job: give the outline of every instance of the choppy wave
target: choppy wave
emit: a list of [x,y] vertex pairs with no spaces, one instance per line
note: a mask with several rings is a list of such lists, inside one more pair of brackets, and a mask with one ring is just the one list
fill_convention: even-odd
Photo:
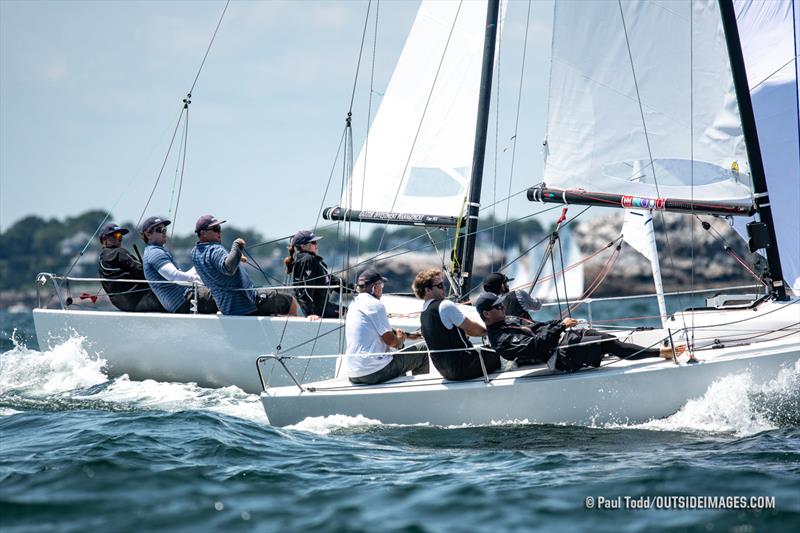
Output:
[[800,424],[800,360],[793,367],[783,368],[773,380],[763,384],[754,383],[749,373],[727,376],[713,383],[702,398],[689,400],[678,412],[669,417],[634,426],[639,428],[674,431],[687,431],[733,433],[738,436],[744,436],[771,430]]
[[185,410],[205,410],[261,422],[266,421],[258,396],[249,394],[234,386],[217,389],[207,389],[192,383],[168,383],[151,380],[132,381],[125,375],[110,379],[105,371],[106,363],[104,359],[89,354],[85,347],[85,339],[75,336],[43,352],[30,349],[15,340],[14,348],[0,355],[0,399],[7,408],[31,408],[42,409],[87,408],[113,410],[156,410],[174,412]]

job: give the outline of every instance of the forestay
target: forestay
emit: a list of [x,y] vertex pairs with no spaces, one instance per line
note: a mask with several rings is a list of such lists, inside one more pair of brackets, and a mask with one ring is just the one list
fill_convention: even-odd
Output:
[[719,10],[715,0],[684,2],[632,1],[592,2],[564,0],[555,5],[544,180],[547,186],[655,198],[671,197],[752,206],[752,190],[743,135]]
[[341,207],[388,213],[421,213],[455,217],[461,213],[469,187],[479,88],[484,27],[487,9],[486,0],[457,2],[425,0],[422,4],[366,141],[355,164],[351,180],[341,199]]

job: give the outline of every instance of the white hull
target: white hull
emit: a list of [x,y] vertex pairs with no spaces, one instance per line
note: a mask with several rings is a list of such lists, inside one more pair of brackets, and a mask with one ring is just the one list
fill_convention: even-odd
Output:
[[[754,308],[704,309],[679,313],[669,320],[675,342],[686,340],[681,328],[691,328],[692,345],[698,348],[713,346],[720,348],[700,352],[701,364],[676,365],[659,360],[623,361],[598,369],[569,374],[553,373],[545,368],[528,368],[501,374],[488,385],[481,380],[466,382],[447,382],[436,376],[419,376],[377,386],[352,386],[345,380],[310,384],[316,391],[301,393],[297,387],[267,388],[261,398],[271,423],[282,426],[296,423],[309,416],[344,415],[361,415],[387,423],[482,424],[506,420],[527,420],[533,423],[602,423],[612,421],[641,421],[673,414],[688,399],[702,394],[714,380],[728,374],[749,370],[759,379],[774,377],[780,367],[800,359],[800,300],[795,298],[789,302],[765,302]],[[629,342],[651,347],[669,335],[660,328],[619,335]]]
[[[292,354],[337,354],[342,352],[344,332],[341,321],[331,319],[312,321],[306,318],[266,317],[243,317],[216,315],[180,315],[156,313],[133,313],[36,309],[33,313],[38,342],[42,351],[76,335],[83,337],[86,350],[91,355],[105,359],[110,378],[126,374],[133,380],[151,379],[168,382],[193,382],[205,387],[222,387],[234,385],[249,393],[258,393],[263,389],[255,369],[256,358],[266,352]],[[385,303],[390,311],[398,315],[390,320],[394,327],[415,331],[419,326],[418,314],[421,310],[422,300],[386,295]],[[298,380],[305,382],[334,378],[337,368],[337,359],[333,357],[313,360],[294,360],[287,363]],[[291,385],[291,380],[282,370],[274,372],[268,385]],[[473,308],[468,308],[469,316],[475,319]]]
[[621,361],[611,365],[570,374],[552,372],[543,366],[496,374],[488,385],[481,379],[464,382],[450,382],[426,376],[408,377],[377,386],[353,386],[341,379],[317,384],[314,391],[300,393],[297,387],[269,388],[261,398],[270,423],[277,426],[296,424],[307,417],[318,417],[336,414],[352,416],[359,415],[385,423],[412,424],[426,423],[444,426],[468,424],[485,425],[495,422],[516,421],[544,424],[561,423],[583,425],[614,423],[638,423],[671,415],[690,399],[702,396],[713,382],[728,375],[749,372],[754,383],[766,382],[775,377],[781,369],[795,365],[800,358],[800,337],[795,333],[791,338],[704,352],[700,363],[676,365],[663,360]]

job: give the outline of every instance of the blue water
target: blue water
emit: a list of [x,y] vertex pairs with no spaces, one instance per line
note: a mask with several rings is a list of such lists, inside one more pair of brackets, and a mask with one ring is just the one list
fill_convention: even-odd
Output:
[[[367,419],[335,416],[307,421],[281,430],[267,425],[258,397],[233,388],[209,390],[186,384],[130,381],[125,377],[110,380],[77,338],[46,352],[6,339],[0,359],[0,531],[218,531],[222,530],[265,531],[384,531],[562,530],[573,531],[797,531],[800,526],[800,367],[787,369],[768,385],[755,386],[746,375],[726,377],[670,418],[634,426],[576,427],[515,424],[475,427],[388,426]],[[659,497],[688,495],[774,497],[775,509],[586,509],[585,498]],[[31,315],[0,312],[0,329],[8,335],[16,326],[18,338],[33,339]]]

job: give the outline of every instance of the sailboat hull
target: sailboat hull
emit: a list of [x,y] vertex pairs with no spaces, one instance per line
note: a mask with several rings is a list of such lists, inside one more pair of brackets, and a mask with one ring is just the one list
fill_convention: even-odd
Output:
[[385,423],[451,425],[486,425],[499,422],[556,423],[587,425],[614,423],[639,423],[668,416],[679,410],[688,400],[702,396],[715,381],[730,375],[749,373],[753,384],[770,381],[784,368],[794,367],[800,360],[800,336],[794,334],[792,338],[706,352],[698,364],[676,364],[659,360],[627,361],[571,374],[555,373],[543,367],[497,374],[488,384],[481,380],[453,382],[418,376],[376,386],[349,386],[342,379],[320,384],[312,391],[300,392],[297,387],[269,388],[260,396],[270,423],[279,426],[295,424],[308,417],[318,417],[335,414],[366,417]]
[[[129,313],[105,311],[34,309],[33,316],[38,342],[42,350],[51,348],[74,336],[82,337],[84,348],[90,356],[106,360],[108,376],[115,377],[126,374],[133,380],[151,379],[168,382],[193,382],[204,387],[224,387],[233,385],[247,392],[256,394],[264,390],[255,368],[256,358],[265,353],[336,355],[343,352],[344,327],[338,319],[311,320],[299,317],[243,317],[218,315],[185,315],[158,313]],[[386,294],[383,299],[391,315],[390,322],[393,327],[411,331],[418,329],[422,300]],[[294,360],[287,363],[295,378],[302,382],[330,379],[336,376],[338,357],[308,360]],[[270,377],[269,383],[276,386],[293,384],[286,372],[266,370],[263,376]],[[462,310],[475,321],[478,317],[470,306],[461,306]]]

